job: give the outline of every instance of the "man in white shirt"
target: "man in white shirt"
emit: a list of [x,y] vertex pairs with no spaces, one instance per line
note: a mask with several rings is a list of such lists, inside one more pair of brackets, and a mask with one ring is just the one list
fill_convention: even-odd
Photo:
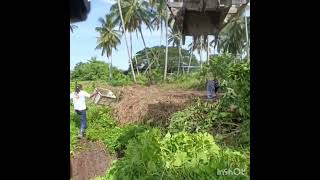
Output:
[[73,100],[74,108],[75,112],[80,116],[80,122],[81,126],[80,129],[79,138],[82,138],[84,135],[85,129],[87,128],[87,124],[86,109],[87,109],[85,99],[86,101],[85,97],[90,98],[96,95],[99,92],[94,93],[91,95],[85,91],[82,90],[82,85],[78,84],[76,88],[76,91],[70,94],[70,101],[71,99]]

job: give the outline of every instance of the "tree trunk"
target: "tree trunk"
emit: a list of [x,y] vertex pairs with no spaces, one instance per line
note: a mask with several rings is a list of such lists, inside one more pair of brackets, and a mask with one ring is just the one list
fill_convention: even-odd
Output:
[[200,36],[200,53],[199,51],[200,59],[200,69],[202,69],[202,36]]
[[130,59],[130,55],[129,48],[126,35],[125,24],[123,19],[121,6],[120,3],[121,5],[120,1],[122,0],[118,0],[118,6],[121,19],[122,23],[122,27],[125,38],[125,39],[127,50],[128,55],[130,63],[132,73],[134,81],[135,83],[136,81],[136,79],[134,70],[132,60]]
[[162,44],[162,41],[163,29],[162,24],[163,26],[162,21],[160,16],[160,32],[161,30],[160,35],[160,48]]
[[[130,50],[131,60],[133,60],[133,56],[132,41],[132,32],[130,32]],[[140,73],[139,72],[137,60],[135,55],[134,57],[135,57],[136,68],[138,76]]]
[[139,28],[139,30],[141,37],[143,41],[144,46],[146,51],[146,55],[148,63],[149,69],[148,67],[150,74],[152,73],[151,70],[152,72],[151,63],[149,57],[149,53],[147,49],[146,42],[145,44],[144,36],[143,36],[141,28]]
[[132,60],[133,59],[132,56],[133,58],[132,51],[132,32],[129,32],[129,36],[130,40],[129,38],[130,42],[129,40],[130,44],[130,59]]
[[207,62],[209,65],[209,35],[207,35]]
[[192,42],[191,50],[190,55],[189,63],[188,68],[188,75],[190,71],[191,62],[193,54],[193,43],[195,42]]
[[166,18],[165,24],[166,32],[166,40],[165,38],[166,44],[166,50],[165,54],[166,52],[165,56],[166,54],[165,59],[165,63],[164,76],[164,80],[166,80],[167,71],[168,55],[168,9],[166,6],[166,12],[165,10],[166,14],[165,12],[166,16],[165,14]]
[[110,57],[110,62],[109,75],[109,79],[112,80],[112,54]]
[[179,39],[179,48],[178,46],[179,50],[178,48],[179,52],[179,56],[178,67],[178,73],[177,73],[178,75],[180,71],[181,61],[181,39]]
[[136,65],[137,74],[140,75],[139,68],[138,67],[138,63],[136,57],[137,56],[134,56]]

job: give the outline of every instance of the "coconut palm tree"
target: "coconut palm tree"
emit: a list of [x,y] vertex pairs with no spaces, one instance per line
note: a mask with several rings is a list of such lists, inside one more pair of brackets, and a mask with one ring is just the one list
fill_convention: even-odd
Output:
[[121,28],[122,26],[123,33],[125,37],[125,39],[127,50],[130,63],[132,73],[134,81],[135,83],[136,81],[136,79],[134,70],[132,60],[130,57],[131,57],[129,50],[129,48],[126,35],[126,31],[125,22],[123,18],[121,6],[121,0],[119,0],[117,1],[118,7],[119,12],[122,25]]
[[228,52],[235,55],[241,55],[245,47],[246,40],[245,27],[245,23],[243,22],[243,18],[239,18],[234,20],[227,25],[220,34],[221,39],[218,45],[218,49],[221,50],[223,51],[221,52]]
[[170,34],[168,40],[169,45],[171,42],[173,47],[177,47],[179,52],[178,70],[178,72],[177,74],[179,74],[181,63],[181,43],[182,35],[180,31],[174,23],[170,23]]
[[188,67],[187,73],[188,72],[189,74],[190,70],[191,62],[193,54],[193,41],[191,44],[190,54]]
[[101,25],[100,27],[96,27],[96,31],[99,32],[99,36],[97,41],[98,45],[97,45],[96,49],[101,49],[102,57],[105,53],[106,54],[108,59],[110,59],[109,78],[111,81],[112,77],[112,51],[113,49],[117,50],[117,45],[121,43],[120,38],[121,38],[120,31],[113,29],[115,28],[115,24],[111,21],[111,17],[107,15],[106,15],[105,19],[101,18],[99,18],[99,23],[100,21]]
[[200,57],[200,67],[202,70],[202,58],[203,44],[205,44],[206,38],[207,37],[202,35],[200,36],[193,36],[193,40],[191,44],[189,44],[189,50],[192,52],[196,50],[197,50],[198,53]]
[[[144,24],[151,31],[152,27],[150,22],[152,17],[155,14],[150,11],[148,2],[141,0],[124,0],[122,4],[123,16],[124,21],[123,22],[119,21],[122,19],[119,16],[119,7],[114,5],[110,8],[111,14],[111,16],[113,16],[114,21],[120,25],[121,27],[123,23],[125,26],[125,30],[129,32],[130,34],[135,31],[140,33],[140,35],[143,41],[145,48],[147,47],[143,36],[142,29],[142,25]],[[148,56],[148,52],[147,54],[147,59],[149,64],[150,64]],[[132,47],[132,41],[130,41],[130,47]],[[132,39],[131,37],[130,40]],[[132,53],[131,56],[132,58]]]
[[[242,56],[245,50],[245,47],[249,47],[249,45],[247,45],[248,41],[246,37],[246,30],[245,17],[243,17],[245,9],[246,8],[242,8],[230,19],[226,25],[224,25],[217,39],[212,41],[210,44],[216,44],[213,46],[217,46],[217,48],[218,52],[222,51],[223,52],[228,52],[236,56]],[[248,28],[248,33],[250,33],[250,28]]]
[[149,0],[149,3],[151,7],[155,12],[156,10],[156,17],[155,15],[151,22],[151,23],[156,30],[159,30],[160,28],[160,46],[162,45],[163,27],[163,22],[167,21],[166,20],[166,4],[165,0]]
[[164,80],[166,80],[167,71],[168,57],[168,8],[166,7],[165,15],[166,19],[165,21],[166,35],[166,49],[165,56],[166,54],[165,59],[165,63],[164,76]]
[[166,5],[166,1],[164,0],[150,0],[150,3],[151,7],[157,11],[157,16],[152,21],[153,26],[158,30],[160,26],[161,31],[160,40],[160,47],[162,43],[162,33],[163,21],[165,21],[166,38],[165,43],[166,41],[166,48],[165,55],[166,53],[165,60],[164,79],[165,81],[167,73],[168,55],[168,9]]

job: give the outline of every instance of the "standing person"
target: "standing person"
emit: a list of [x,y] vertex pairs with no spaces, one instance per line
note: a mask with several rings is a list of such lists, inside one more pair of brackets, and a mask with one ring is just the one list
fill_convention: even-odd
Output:
[[82,90],[82,84],[81,86],[80,84],[76,86],[76,88],[75,92],[71,93],[70,96],[70,101],[71,99],[73,100],[74,108],[75,112],[80,116],[80,125],[81,123],[79,135],[78,137],[81,138],[84,136],[85,130],[87,127],[87,119],[86,112],[87,108],[86,106],[85,97],[90,98],[96,95],[99,92],[96,92],[91,95],[85,91]]
[[207,80],[207,94],[208,100],[214,100],[216,98],[217,94],[216,94],[219,88],[219,83],[217,79],[212,79],[214,80]]

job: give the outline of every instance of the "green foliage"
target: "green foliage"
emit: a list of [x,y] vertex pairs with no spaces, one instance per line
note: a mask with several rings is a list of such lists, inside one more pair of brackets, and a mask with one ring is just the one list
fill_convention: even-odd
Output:
[[79,130],[79,129],[76,124],[76,115],[72,110],[70,113],[70,152],[71,154],[76,150],[77,146],[77,137]]
[[[218,41],[218,50],[223,52],[224,53],[228,52],[236,56],[239,55],[243,54],[244,51],[246,46],[246,41],[245,26],[244,17],[240,16],[239,16],[226,25],[226,27],[221,31],[219,40]],[[247,31],[250,31],[249,27]]]
[[[242,61],[228,54],[212,57],[209,63],[204,66],[202,72],[169,77],[167,82],[156,81],[158,74],[161,78],[160,68],[153,69],[153,74],[136,76],[139,84],[146,85],[152,81],[160,82],[162,86],[170,88],[199,89],[204,89],[207,79],[215,78],[219,80],[221,87],[221,96],[216,103],[199,100],[184,110],[174,113],[167,129],[151,128],[143,125],[131,124],[119,127],[111,114],[111,109],[89,105],[87,136],[89,140],[103,142],[111,153],[122,151],[125,156],[113,162],[112,166],[104,176],[97,178],[102,180],[133,179],[227,179],[249,179],[249,173],[250,113],[250,65],[248,61]],[[71,133],[71,152],[77,147],[75,137],[78,130],[78,121],[76,115],[71,111],[71,121],[70,125]],[[224,176],[217,173],[224,170],[234,170],[235,168],[244,169],[245,175],[232,175]],[[90,90],[90,84],[84,87]],[[125,79],[121,74],[118,79]],[[122,84],[128,83],[124,80]]]
[[221,144],[231,145],[237,148],[242,146],[249,147],[250,103],[250,69],[249,62],[245,61],[239,61],[232,56],[225,54],[227,55],[217,56],[210,60],[210,65],[205,65],[202,72],[201,71],[202,82],[208,79],[216,78],[220,81],[221,87],[222,97],[215,103],[199,101],[186,109],[176,113],[172,116],[168,130],[171,132],[178,132],[184,130],[190,132],[209,132],[214,135]]
[[[147,51],[152,53],[149,53],[149,58],[151,61],[152,65],[151,69],[158,69],[162,71],[158,73],[162,75],[164,71],[165,57],[165,46],[155,46],[155,47],[144,49],[136,53],[136,56],[138,64],[142,63],[143,62],[148,58],[146,57]],[[179,55],[179,51],[177,48],[173,47],[168,47],[168,73],[173,73],[177,71],[178,69]],[[182,58],[181,59],[181,63],[189,63],[190,52],[184,49],[181,49],[181,54]],[[196,58],[193,56],[191,63],[192,66],[196,66],[199,64]],[[134,60],[134,65],[134,69],[136,69],[136,64]]]
[[[115,162],[104,178],[99,177],[102,179],[114,180],[119,179],[219,179],[249,179],[248,172],[249,165],[248,156],[242,152],[237,151],[233,151],[229,149],[221,149],[216,145],[212,136],[206,133],[201,133],[193,134],[182,132],[173,135],[169,134],[163,137],[159,129],[152,129],[140,134],[136,139],[129,141],[127,148],[125,157]],[[233,169],[235,168],[245,169],[245,175],[224,177],[217,174],[217,170],[228,169]]]
[[[86,63],[81,62],[76,65],[74,69],[71,73],[71,77],[72,81],[104,81],[113,86],[120,86],[131,85],[133,84],[132,79],[130,74],[126,75],[121,71],[114,67],[112,69],[112,80],[109,79],[109,64],[102,61],[97,60],[96,58],[93,58]],[[148,48],[141,51],[136,54],[137,62],[141,63],[147,60],[146,56],[147,50],[149,53],[149,58],[153,64],[152,63],[151,71],[146,71],[149,73],[144,73],[145,69],[140,71],[140,75],[136,75],[137,84],[146,85],[162,83],[164,66],[165,52],[165,46]],[[201,89],[204,87],[200,81],[198,75],[193,74],[191,75],[182,75],[176,76],[175,74],[171,80],[172,84],[176,84],[181,85],[181,88],[187,88],[185,89],[196,88],[202,85]],[[178,67],[179,53],[176,48],[170,47],[168,53],[169,57],[168,62],[168,71],[173,73],[177,71]],[[188,63],[190,53],[186,50],[182,49],[182,53],[181,63]],[[198,65],[197,59],[193,57],[191,65],[196,66]],[[136,65],[134,60],[134,68],[136,71]],[[72,84],[70,91],[74,91]],[[183,69],[180,69],[181,74]]]
[[116,25],[112,22],[112,18],[106,14],[105,19],[101,18],[99,18],[100,24],[101,22],[101,27],[96,27],[95,31],[99,32],[100,37],[99,35],[97,42],[98,44],[96,48],[97,49],[101,49],[101,53],[102,57],[105,53],[108,57],[112,56],[112,53],[113,49],[117,50],[117,45],[121,43],[121,38],[120,31],[114,29]]
[[200,74],[197,72],[193,73],[180,75],[169,76],[166,81],[167,82],[163,83],[163,87],[169,89],[177,89],[175,88],[184,89],[189,89],[204,90],[205,88],[205,82],[204,84],[201,80]]
[[136,76],[137,84],[144,85],[145,85],[149,84],[149,80],[148,77],[142,75],[138,75]]
[[225,55],[215,57],[210,60],[209,64],[207,64],[203,70],[202,75],[207,78],[214,78],[218,79],[221,83],[221,87],[224,93],[225,93],[222,99],[221,103],[223,107],[230,108],[231,105],[236,109],[240,116],[244,117],[245,119],[249,119],[250,115],[250,65],[249,61],[242,61],[228,54],[223,54]]
[[[79,62],[81,63],[77,63],[72,72],[71,77],[72,80],[85,81],[89,81],[102,80],[107,81],[109,78],[109,64],[104,62],[105,61],[100,61],[95,58],[92,58],[85,63]],[[112,69],[112,76],[114,80],[117,80],[120,76],[122,80],[123,76],[125,76],[121,71],[114,67]]]
[[[115,119],[111,116],[111,110],[107,108],[93,105],[89,105],[87,113],[88,129],[87,127],[86,133],[88,140],[95,141],[100,141],[104,143],[109,151],[113,153],[116,151],[120,151],[125,149],[127,144],[129,140],[135,138],[141,132],[147,129],[147,127],[140,125],[127,125],[121,128],[117,126]],[[77,137],[79,130],[80,122],[79,118],[73,110],[71,110],[70,115],[71,122],[70,123],[70,127],[71,131],[70,135],[71,143],[71,147],[70,151],[72,152],[76,149],[77,143]]]
[[131,77],[128,75],[122,74],[124,73],[117,71],[119,72],[113,72],[113,76],[112,80],[109,81],[109,84],[113,86],[119,86],[132,85],[133,83]]

